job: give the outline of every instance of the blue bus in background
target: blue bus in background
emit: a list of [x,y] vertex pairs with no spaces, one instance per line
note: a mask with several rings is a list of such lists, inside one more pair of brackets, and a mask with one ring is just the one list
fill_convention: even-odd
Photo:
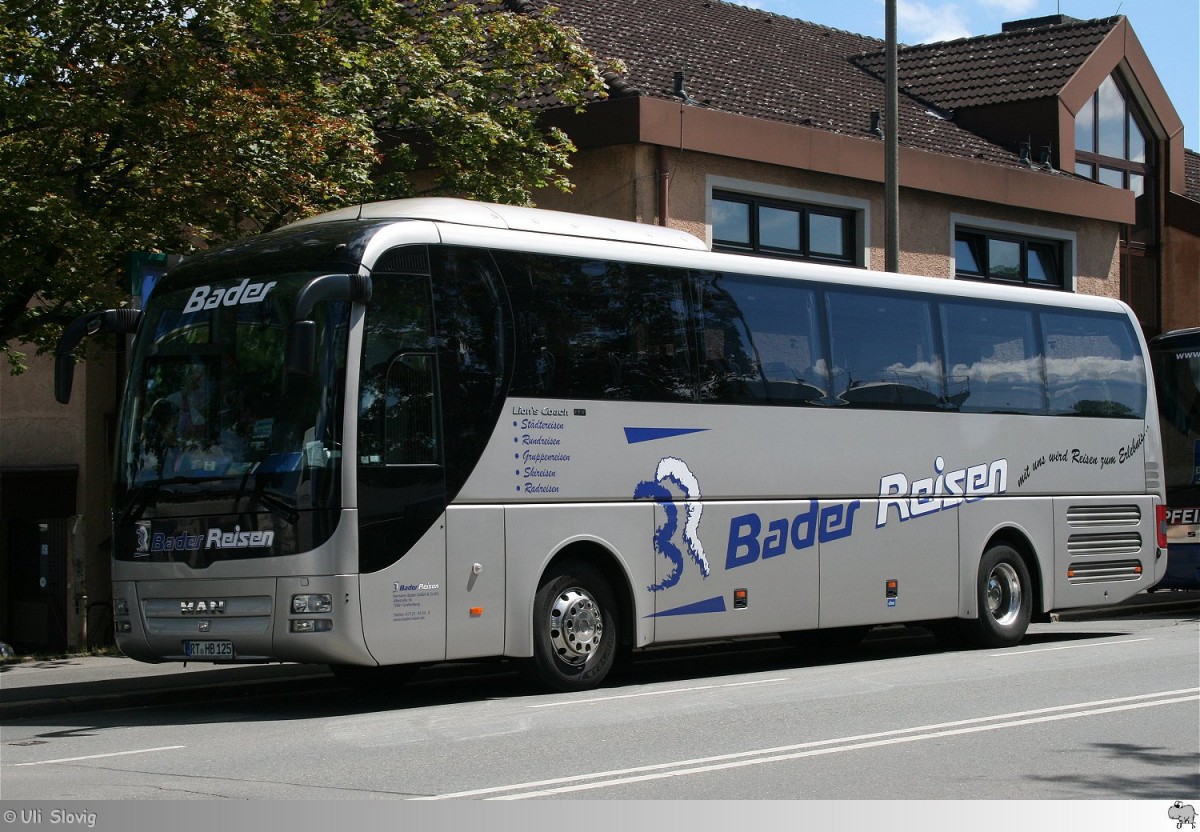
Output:
[[1160,412],[1162,442],[1166,472],[1168,567],[1166,576],[1154,589],[1200,589],[1200,327],[1166,333],[1152,340],[1150,346]]

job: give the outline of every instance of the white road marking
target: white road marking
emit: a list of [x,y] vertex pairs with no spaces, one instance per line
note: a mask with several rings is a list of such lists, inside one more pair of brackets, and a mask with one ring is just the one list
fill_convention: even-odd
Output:
[[155,752],[181,749],[187,747],[182,745],[133,750],[67,758],[13,764],[13,767],[21,767],[73,762]]
[[1116,641],[1097,642],[1040,648],[1033,648],[1025,650],[1003,652],[990,654],[991,657],[1001,657],[1020,656],[1036,653],[1110,646],[1138,643],[1153,640],[1152,638],[1139,638]]
[[1165,705],[1200,699],[1200,688],[1189,688],[1113,699],[1093,701],[886,731],[658,764],[422,797],[414,800],[439,800],[496,795],[487,799],[510,800],[546,796],[770,763],[828,754],[939,738]]
[[591,698],[587,699],[562,700],[525,706],[534,709],[568,706],[670,694],[687,693],[706,690],[749,686],[788,681],[786,677],[732,683],[697,686],[664,690],[658,690]]

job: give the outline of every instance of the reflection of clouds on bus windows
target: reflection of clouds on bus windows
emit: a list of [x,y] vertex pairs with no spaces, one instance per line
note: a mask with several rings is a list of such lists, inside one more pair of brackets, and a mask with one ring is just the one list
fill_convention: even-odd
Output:
[[1075,380],[1084,379],[1144,382],[1145,372],[1143,363],[1138,359],[1107,358],[1099,356],[1081,356],[1070,358],[1047,358],[1045,363],[1049,383],[1060,383],[1065,380]]
[[892,364],[885,368],[886,372],[904,376],[917,376],[927,380],[935,380],[930,383],[936,387],[936,379],[940,376],[941,370],[940,362],[932,361],[920,361],[907,365],[898,362]]

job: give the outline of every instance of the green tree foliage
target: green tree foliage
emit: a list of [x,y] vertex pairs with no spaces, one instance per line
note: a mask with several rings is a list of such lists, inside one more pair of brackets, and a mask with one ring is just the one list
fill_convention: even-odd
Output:
[[415,172],[424,170],[422,191],[522,204],[540,187],[570,188],[565,173],[573,147],[564,133],[542,127],[528,103],[552,92],[559,104],[578,105],[604,89],[599,70],[574,31],[557,26],[549,13],[512,12],[521,3],[429,0],[9,0],[0,6],[0,344],[14,370],[22,368],[20,341],[47,348],[65,323],[81,313],[124,303],[123,266],[128,251],[186,252],[216,241],[271,229],[291,220],[359,200],[413,195]]

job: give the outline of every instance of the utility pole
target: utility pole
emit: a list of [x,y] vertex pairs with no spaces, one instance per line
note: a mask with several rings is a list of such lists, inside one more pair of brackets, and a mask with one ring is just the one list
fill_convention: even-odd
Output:
[[897,0],[886,0],[885,25],[886,32],[885,113],[884,141],[885,145],[885,270],[892,272],[899,271],[899,197],[897,51]]

